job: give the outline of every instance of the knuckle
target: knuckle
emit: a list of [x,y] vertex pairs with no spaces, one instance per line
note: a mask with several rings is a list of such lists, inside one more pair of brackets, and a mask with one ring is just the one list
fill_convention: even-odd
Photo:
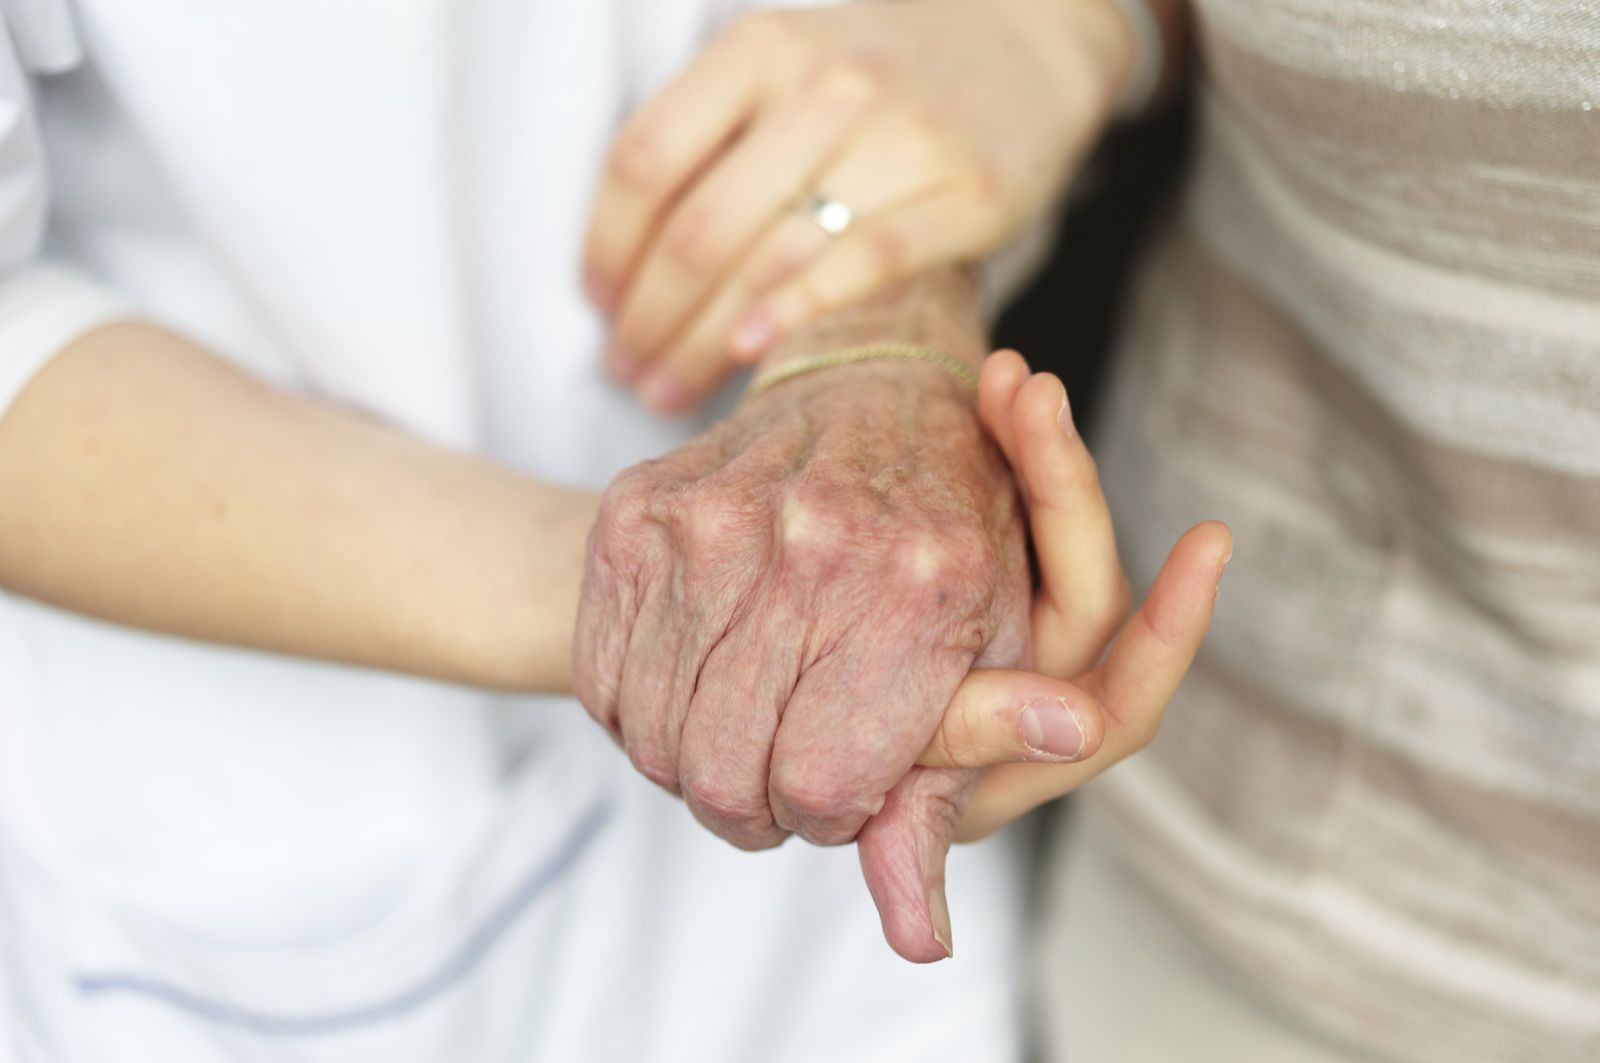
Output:
[[707,771],[686,774],[681,783],[685,798],[706,817],[718,824],[744,828],[745,833],[767,825],[769,815],[764,793],[747,793],[728,779],[724,773]]
[[1141,626],[1151,639],[1167,651],[1177,651],[1181,646],[1181,639],[1176,633],[1170,630],[1165,630],[1159,625],[1154,623],[1150,615],[1145,611],[1141,611],[1137,616],[1137,623]]
[[859,799],[846,791],[840,784],[825,773],[806,769],[789,769],[774,767],[771,785],[773,794],[782,804],[812,826],[836,823],[864,814]]
[[877,522],[867,508],[872,502],[865,492],[835,484],[809,483],[793,486],[785,495],[780,507],[779,536],[784,559],[790,564],[830,572],[847,563],[860,562],[862,544],[884,538],[873,531]]
[[673,263],[688,271],[696,273],[707,272],[723,260],[728,249],[728,242],[719,227],[715,224],[714,213],[700,206],[690,204],[670,223],[662,237],[664,251]]
[[689,512],[688,487],[679,486],[672,488],[662,488],[651,492],[644,501],[645,508],[650,521],[667,529],[676,537],[691,523]]
[[916,584],[926,585],[944,582],[956,569],[951,554],[939,537],[927,532],[909,534],[903,552],[909,576]]
[[797,487],[788,492],[782,502],[780,518],[780,533],[785,547],[829,547],[837,537],[831,527],[827,503],[813,488]]
[[702,483],[662,497],[658,500],[662,517],[680,542],[694,551],[716,553],[742,538],[745,530],[755,518],[756,507],[748,500],[718,485]]
[[961,712],[948,712],[941,718],[936,734],[936,743],[950,762],[961,767],[977,767],[981,765],[984,748],[983,736],[967,715]]
[[617,137],[609,154],[607,166],[608,171],[620,184],[637,189],[650,189],[657,183],[666,161],[665,150],[655,129],[643,123],[634,123],[625,128]]
[[957,588],[967,588],[988,593],[999,579],[1000,561],[991,542],[980,531],[960,526],[955,526],[937,531],[931,529],[914,532],[908,536],[904,552],[911,579],[918,585],[938,588],[942,593]]
[[653,742],[633,740],[626,743],[626,749],[630,762],[638,772],[653,782],[674,794],[681,793],[675,764],[666,752]]
[[931,834],[937,836],[950,834],[960,819],[964,810],[964,803],[957,795],[935,789],[924,790],[923,800],[918,803],[919,808],[918,815]]
[[603,493],[591,540],[594,550],[602,551],[619,540],[625,541],[632,538],[641,528],[653,522],[656,490],[649,478],[638,466],[618,476]]

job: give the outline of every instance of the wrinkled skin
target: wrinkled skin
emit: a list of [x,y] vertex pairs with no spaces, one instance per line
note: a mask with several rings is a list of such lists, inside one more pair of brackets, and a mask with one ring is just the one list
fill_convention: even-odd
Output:
[[677,452],[624,471],[607,490],[590,542],[575,654],[576,690],[589,712],[621,742],[639,771],[684,799],[700,822],[738,847],[775,846],[792,832],[823,845],[850,842],[879,810],[868,882],[923,875],[925,837],[948,830],[969,797],[977,771],[912,767],[970,667],[1013,665],[1025,655],[1030,597],[1023,527],[1012,477],[974,417],[972,399],[942,370],[921,364],[866,363],[794,379],[744,404],[735,414]]

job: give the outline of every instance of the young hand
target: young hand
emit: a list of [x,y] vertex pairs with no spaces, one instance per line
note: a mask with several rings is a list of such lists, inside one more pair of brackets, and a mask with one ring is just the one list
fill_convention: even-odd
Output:
[[[711,42],[687,70],[635,114],[616,139],[591,215],[585,258],[586,285],[594,302],[615,319],[608,368],[620,381],[638,385],[647,403],[663,412],[695,406],[736,364],[755,362],[783,334],[934,266],[981,258],[1043,210],[1103,123],[1129,51],[1126,25],[1105,0],[924,1],[752,13]],[[805,207],[818,196],[838,201],[852,214],[847,229],[831,235]]]
[[[949,917],[943,898],[943,866],[951,840],[974,840],[1089,780],[1148,744],[1208,629],[1223,568],[1231,555],[1231,532],[1220,522],[1202,522],[1179,538],[1140,609],[1128,617],[1129,594],[1115,545],[1111,519],[1091,456],[1073,426],[1063,386],[1051,373],[1033,374],[1015,352],[1000,352],[986,361],[980,383],[979,414],[1012,465],[1027,504],[1041,581],[1033,605],[1031,671],[975,668],[961,685],[919,763],[857,837],[861,862],[891,945],[906,958],[924,962],[948,955]],[[964,769],[990,767],[974,789]],[[927,822],[929,808],[944,811],[940,821]],[[928,792],[944,794],[944,802],[929,802]]]

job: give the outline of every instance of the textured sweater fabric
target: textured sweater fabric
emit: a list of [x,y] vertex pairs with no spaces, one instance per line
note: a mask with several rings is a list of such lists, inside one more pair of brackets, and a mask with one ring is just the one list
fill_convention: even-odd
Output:
[[[1201,146],[1180,217],[1150,263],[1130,318],[1098,453],[1135,586],[1148,584],[1177,533],[1205,516],[1229,521],[1237,540],[1212,634],[1154,746],[1087,790],[1083,810],[1123,863],[1246,993],[1311,1031],[1366,1053],[1396,1059],[1600,1059],[1600,5],[1589,0],[1199,0]],[[1040,955],[1046,985],[1078,961],[1059,913],[1048,920]],[[1150,1002],[1126,1001],[1131,1022]]]

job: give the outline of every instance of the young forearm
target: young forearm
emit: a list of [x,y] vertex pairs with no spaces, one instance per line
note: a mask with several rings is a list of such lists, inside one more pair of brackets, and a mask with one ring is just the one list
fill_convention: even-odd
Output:
[[148,325],[112,325],[78,340],[43,369],[0,421],[0,587],[88,615],[178,635],[497,688],[556,691],[569,687],[569,647],[585,538],[594,514],[593,496],[540,484],[482,460],[446,451],[347,412],[268,387],[170,332]]

